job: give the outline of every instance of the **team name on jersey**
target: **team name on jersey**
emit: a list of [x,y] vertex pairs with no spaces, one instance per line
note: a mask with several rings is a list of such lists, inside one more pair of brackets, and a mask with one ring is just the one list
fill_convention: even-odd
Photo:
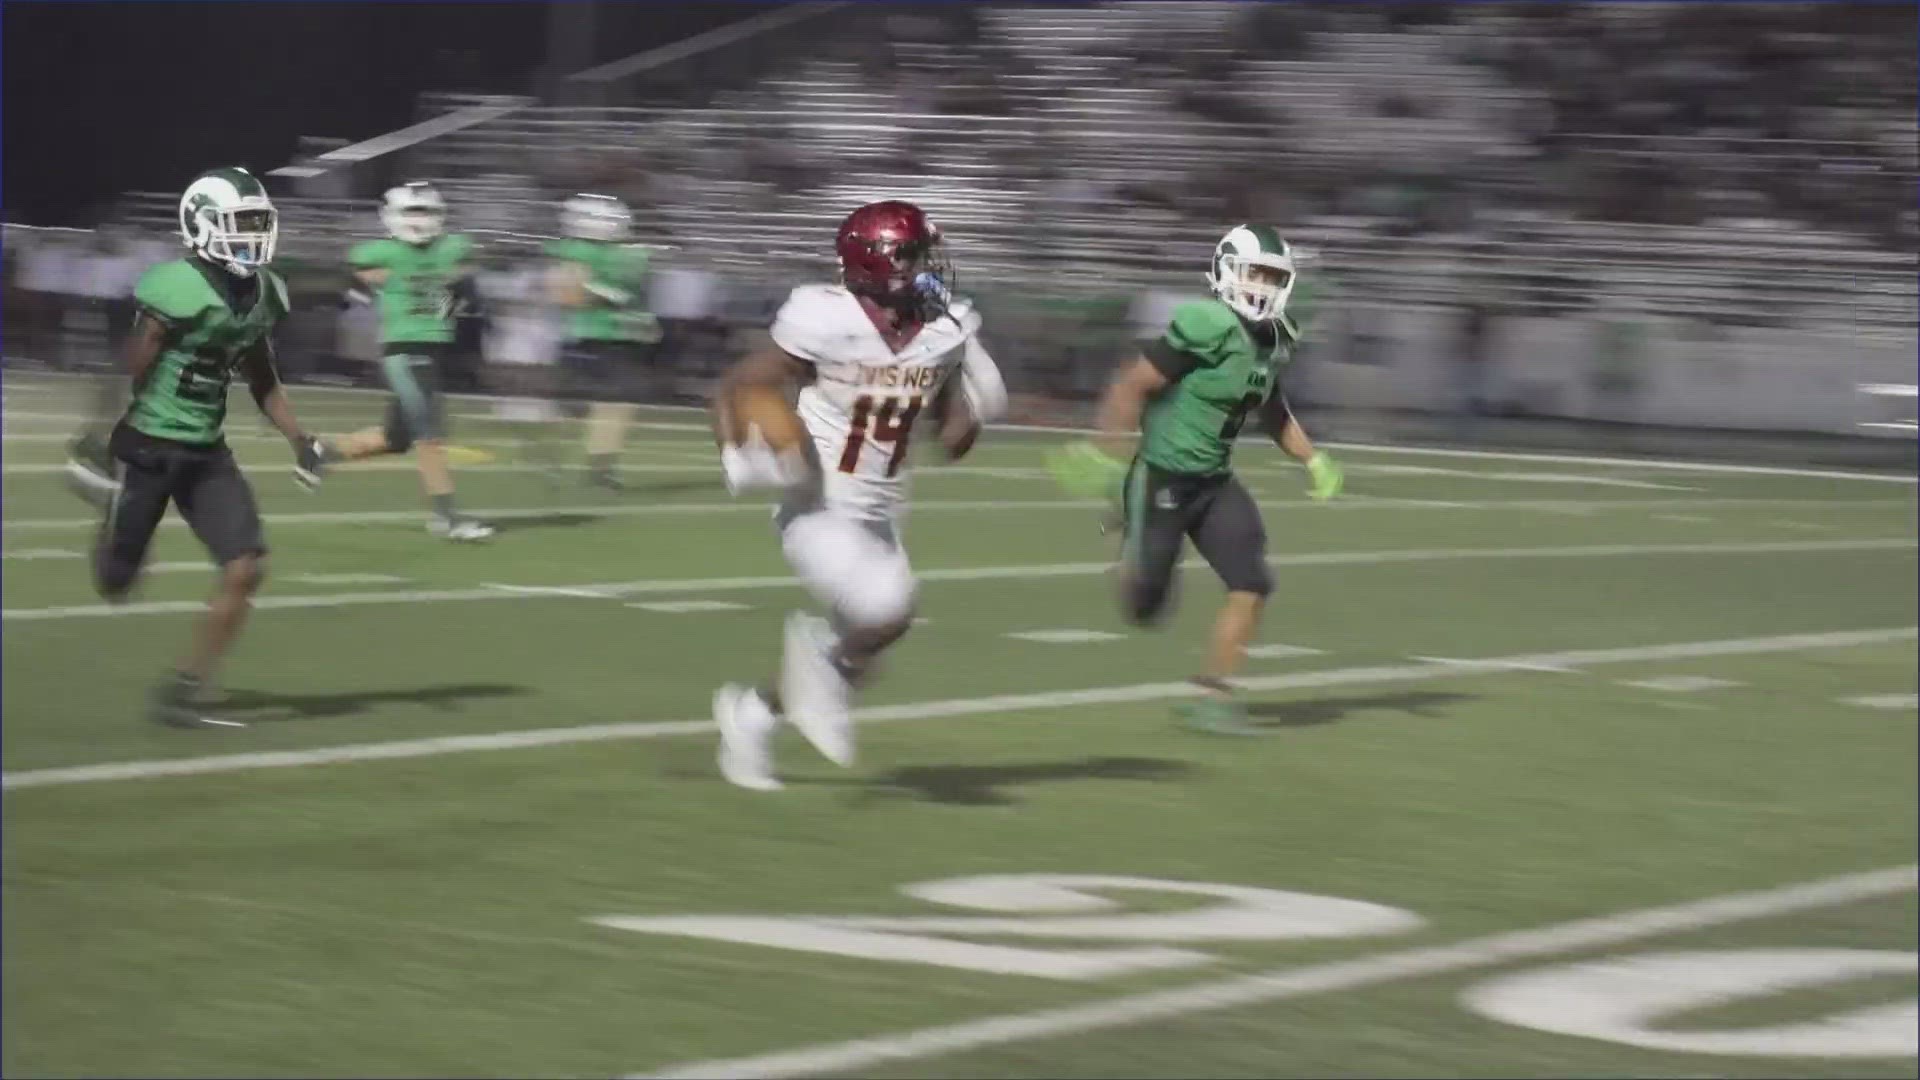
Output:
[[881,366],[861,366],[856,382],[863,388],[897,389],[908,391],[926,391],[937,385],[945,374],[945,367],[941,365],[907,365],[896,364]]

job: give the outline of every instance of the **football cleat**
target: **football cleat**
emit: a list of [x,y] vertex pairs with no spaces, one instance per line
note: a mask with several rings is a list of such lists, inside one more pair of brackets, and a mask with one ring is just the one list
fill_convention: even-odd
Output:
[[443,517],[437,515],[428,522],[428,532],[437,537],[457,542],[478,542],[490,539],[496,534],[495,526],[469,518]]
[[613,493],[625,492],[625,486],[611,465],[597,465],[588,467],[584,475],[585,483],[589,486]]
[[1183,703],[1176,707],[1176,713],[1185,727],[1209,734],[1236,736],[1258,736],[1269,732],[1251,721],[1241,703],[1231,698],[1209,696],[1198,700]]
[[193,729],[208,728],[238,728],[246,726],[243,722],[216,718],[201,711],[215,697],[199,679],[176,674],[156,688],[150,700],[148,715],[153,722],[172,727]]
[[781,695],[787,718],[821,754],[836,765],[849,766],[855,761],[855,747],[848,701],[850,687],[831,659],[836,640],[825,620],[799,612],[790,616],[785,627]]
[[755,690],[729,683],[716,691],[713,700],[713,714],[721,739],[717,760],[721,774],[730,783],[749,790],[762,791],[780,790],[783,785],[773,774],[769,741],[778,722],[759,694]]

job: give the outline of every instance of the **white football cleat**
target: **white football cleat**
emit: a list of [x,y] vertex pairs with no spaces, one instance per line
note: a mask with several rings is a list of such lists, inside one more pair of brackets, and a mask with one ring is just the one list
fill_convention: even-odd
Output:
[[496,531],[494,527],[486,523],[469,518],[449,518],[434,516],[428,522],[428,530],[433,536],[457,542],[476,542],[488,540],[494,536]]
[[845,768],[855,761],[855,747],[848,701],[850,688],[830,659],[836,640],[826,621],[797,611],[789,617],[785,629],[781,695],[787,718],[826,759]]
[[784,785],[773,775],[769,743],[778,721],[755,690],[729,683],[716,691],[713,700],[713,715],[720,734],[720,745],[717,757],[719,769],[727,781],[742,788],[758,791],[777,791]]

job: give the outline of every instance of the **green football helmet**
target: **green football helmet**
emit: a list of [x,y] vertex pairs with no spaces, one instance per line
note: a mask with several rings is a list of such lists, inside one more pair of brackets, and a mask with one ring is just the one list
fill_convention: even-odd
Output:
[[428,244],[444,233],[447,211],[445,202],[437,190],[424,181],[413,181],[385,191],[379,217],[390,236],[404,243],[418,246]]
[[1242,317],[1253,322],[1277,321],[1282,318],[1296,282],[1294,251],[1273,227],[1261,225],[1240,225],[1228,232],[1217,244],[1206,278],[1215,296]]
[[567,200],[561,208],[561,223],[564,234],[569,237],[604,242],[623,242],[628,238],[631,226],[631,212],[621,200],[609,196],[593,194],[579,194]]
[[183,193],[179,206],[179,226],[185,245],[201,258],[219,265],[236,276],[247,277],[272,261],[277,244],[278,213],[259,180],[240,167],[215,169],[200,176]]

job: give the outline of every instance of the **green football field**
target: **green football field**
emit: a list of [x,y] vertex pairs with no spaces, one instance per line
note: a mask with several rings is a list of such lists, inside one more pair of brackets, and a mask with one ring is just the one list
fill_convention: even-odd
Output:
[[[714,688],[773,670],[783,615],[805,601],[779,557],[763,502],[729,500],[696,413],[650,412],[626,456],[627,493],[604,495],[528,466],[527,430],[472,399],[457,406],[461,502],[504,526],[490,545],[454,547],[428,537],[408,461],[341,469],[313,496],[292,484],[285,447],[236,396],[232,432],[267,515],[273,575],[223,680],[225,729],[173,731],[143,720],[144,694],[182,650],[210,574],[188,530],[169,522],[135,601],[107,609],[88,586],[90,516],[57,475],[82,385],[12,373],[4,381],[4,1007],[0,1072],[24,1076],[1911,1076],[1915,1074],[1916,506],[1913,477],[1347,447],[1348,496],[1320,507],[1272,448],[1246,447],[1242,473],[1265,504],[1278,590],[1247,677],[1258,735],[1202,736],[1173,722],[1220,591],[1203,568],[1189,567],[1177,616],[1155,633],[1125,627],[1112,604],[1096,507],[1061,500],[1039,468],[1047,434],[990,433],[964,465],[919,472],[908,535],[925,617],[861,701],[861,762],[841,771],[784,737],[782,793],[743,793],[717,779],[707,707]],[[336,433],[378,417],[378,396],[299,388],[293,398],[312,429]],[[569,452],[578,429],[543,426]]]

